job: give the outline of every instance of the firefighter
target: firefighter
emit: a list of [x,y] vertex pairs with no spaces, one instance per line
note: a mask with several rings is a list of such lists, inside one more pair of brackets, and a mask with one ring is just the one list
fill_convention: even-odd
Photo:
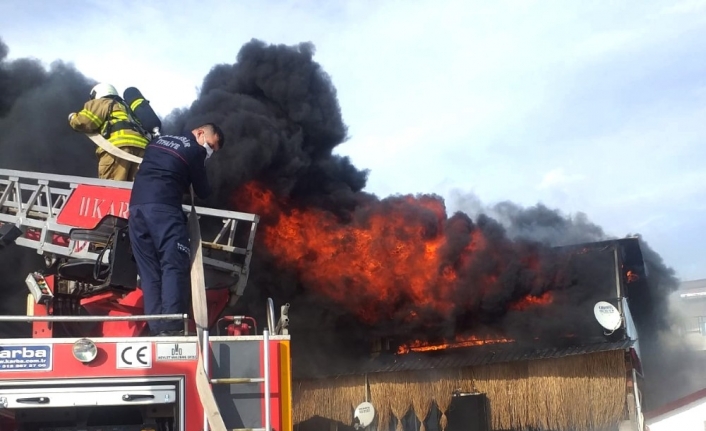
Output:
[[[210,122],[194,129],[188,136],[163,135],[150,141],[135,179],[130,201],[129,235],[140,278],[144,302],[144,311],[146,315],[181,314],[188,312],[191,264],[187,218],[182,207],[183,198],[191,185],[197,197],[204,199],[210,195],[211,191],[204,163],[213,153],[219,151],[224,145],[224,135],[219,127]],[[149,321],[151,335],[183,335],[183,323],[178,321]]]
[[[70,113],[68,122],[73,130],[85,133],[99,133],[113,145],[128,153],[139,157],[143,156],[148,141],[138,121],[134,119],[128,107],[111,84],[101,83],[94,86],[90,93],[90,100],[86,102],[83,109],[77,113]],[[98,160],[98,178],[122,181],[133,181],[139,166],[135,163],[115,157],[98,146],[96,153]]]

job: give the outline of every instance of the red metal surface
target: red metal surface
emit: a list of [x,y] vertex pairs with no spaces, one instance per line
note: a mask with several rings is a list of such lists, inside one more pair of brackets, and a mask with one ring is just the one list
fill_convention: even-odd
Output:
[[82,228],[93,228],[105,215],[113,215],[124,218],[128,218],[129,212],[129,203],[131,190],[89,185],[79,185],[72,193],[57,218],[57,222],[64,225]]
[[[52,363],[52,371],[5,371],[0,374],[3,380],[24,380],[30,385],[32,380],[41,381],[65,378],[83,378],[87,379],[96,378],[185,376],[185,430],[200,430],[203,419],[203,410],[200,404],[195,382],[196,361],[156,361],[156,348],[153,342],[152,355],[152,367],[148,369],[117,369],[117,348],[114,342],[97,342],[98,356],[94,361],[88,364],[83,364],[73,358],[71,343],[53,344]],[[274,430],[282,430],[281,412],[280,353],[280,342],[270,340],[270,367],[271,425]],[[262,396],[262,427],[265,423],[264,384],[259,385]],[[260,342],[260,369],[264,376],[264,343]],[[139,342],[143,340],[136,339],[132,341]]]
[[[33,338],[51,338],[53,334],[52,326],[50,322],[46,322],[36,321],[37,322],[32,322]],[[53,310],[51,304],[47,305],[39,304],[34,304],[34,316],[44,316],[51,315]],[[54,275],[45,276],[45,282],[47,283],[47,287],[53,292],[55,291],[54,282]]]
[[[52,234],[51,243],[57,245],[65,247],[69,245],[69,238],[67,235],[55,234]],[[41,237],[41,230],[37,229],[28,228],[23,236],[26,238],[35,241],[40,241]]]
[[[143,300],[142,293],[138,288],[123,297],[116,293],[103,296],[101,300],[89,301],[83,300],[82,304],[89,314],[94,315],[121,316],[139,315],[143,314]],[[110,337],[128,337],[141,335],[145,330],[147,323],[143,321],[138,322],[130,321],[114,321],[110,322],[101,322],[97,329],[97,336]]]
[[251,328],[247,323],[243,322],[239,324],[232,323],[227,326],[227,335],[234,336],[249,335]]
[[21,372],[2,372],[3,380],[18,379],[35,379],[42,380],[64,378],[108,378],[131,377],[173,376],[186,376],[185,390],[186,394],[186,430],[198,430],[203,413],[199,403],[194,380],[195,368],[195,361],[180,361],[158,362],[154,360],[154,347],[152,369],[118,369],[116,365],[116,343],[96,343],[98,348],[98,356],[94,361],[88,364],[84,364],[74,359],[72,353],[72,344],[53,344],[53,371]]
[[[282,395],[280,391],[281,386],[280,377],[281,379],[280,366],[280,344],[276,341],[269,341],[270,393],[271,401],[270,405],[271,423],[271,428],[275,430],[282,430],[282,420],[281,416],[282,408],[281,401]],[[265,400],[264,393],[265,385],[263,382],[260,386],[263,395],[261,405],[261,419],[263,428],[265,424]],[[264,349],[265,343],[262,341],[260,353],[260,370],[263,377],[265,368],[264,363]]]
[[[119,316],[140,315],[144,314],[143,307],[143,296],[141,289],[137,289],[124,295],[112,291],[81,299],[80,303],[89,315],[106,316]],[[115,321],[111,322],[102,322],[97,324],[95,329],[91,335],[97,337],[129,337],[143,335],[147,326],[146,322]],[[214,289],[206,291],[209,316],[209,326],[215,325],[218,318],[227,304],[229,297],[229,289]],[[33,322],[33,338],[50,338],[54,336],[52,324],[46,322]],[[34,307],[34,315],[39,316],[52,315],[52,308],[37,303]],[[45,280],[52,291],[54,291],[54,276],[46,276]],[[190,318],[189,325],[191,333],[195,333],[195,323]]]

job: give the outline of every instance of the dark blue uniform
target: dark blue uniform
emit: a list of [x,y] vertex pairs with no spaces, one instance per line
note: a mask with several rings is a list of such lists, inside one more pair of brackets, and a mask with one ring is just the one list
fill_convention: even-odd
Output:
[[[187,218],[182,208],[183,195],[189,192],[189,185],[193,185],[194,191],[199,198],[206,198],[211,192],[205,168],[206,150],[197,143],[193,135],[187,136],[161,136],[151,141],[147,147],[133,185],[130,202],[129,229],[130,238],[140,277],[144,300],[144,312],[149,315],[162,314],[186,313],[190,307],[187,300],[190,286],[190,254]],[[183,321],[150,321],[149,326],[152,334],[183,329]]]

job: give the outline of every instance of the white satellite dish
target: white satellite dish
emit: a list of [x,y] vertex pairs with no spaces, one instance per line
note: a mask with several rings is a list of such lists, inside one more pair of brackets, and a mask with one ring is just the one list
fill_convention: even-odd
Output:
[[619,310],[615,306],[608,302],[604,301],[600,301],[594,305],[594,313],[595,317],[601,326],[602,326],[607,330],[612,332],[618,329],[622,322],[622,317]]
[[370,402],[363,402],[355,408],[354,419],[354,429],[364,428],[368,426],[372,423],[375,416],[375,410],[373,406]]

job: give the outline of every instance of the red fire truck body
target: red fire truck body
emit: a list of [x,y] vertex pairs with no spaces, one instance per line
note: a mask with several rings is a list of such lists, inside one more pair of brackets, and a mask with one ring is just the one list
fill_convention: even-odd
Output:
[[[77,339],[24,339],[2,340],[2,351],[7,357],[0,356],[0,414],[5,417],[3,430],[15,429],[16,422],[28,425],[37,422],[45,427],[47,419],[56,424],[56,429],[76,429],[77,424],[90,428],[92,422],[97,429],[110,424],[95,416],[114,408],[119,411],[140,411],[142,424],[122,424],[124,430],[141,429],[152,420],[156,423],[171,422],[176,430],[199,430],[203,428],[203,412],[194,382],[197,356],[195,337],[159,337],[95,338],[98,354],[95,360],[86,364],[74,359],[72,348]],[[236,337],[211,337],[211,377],[213,381],[235,375],[264,376],[264,347],[260,336]],[[248,385],[213,385],[216,398],[224,401],[219,407],[226,424],[239,424],[235,428],[264,428],[265,420],[264,382],[256,382]],[[269,342],[271,425],[274,430],[291,429],[291,412],[288,341],[283,336],[273,336]]]
[[[252,214],[197,208],[203,232],[213,231],[215,240],[202,240],[209,324],[201,340],[197,339],[194,322],[187,315],[143,316],[141,291],[131,281],[137,277],[126,231],[131,183],[13,171],[0,170],[0,249],[11,244],[35,249],[45,257],[46,267],[27,275],[28,297],[26,314],[0,317],[0,322],[32,322],[32,338],[0,338],[0,431],[177,431],[208,430],[204,406],[197,390],[197,365],[201,356],[221,418],[229,430],[291,430],[291,374],[287,309],[285,305],[277,322],[271,299],[266,306],[267,323],[258,334],[257,322],[246,316],[230,316],[225,313],[245,289],[258,217]],[[176,337],[144,337],[148,320],[182,319],[188,335]],[[205,223],[209,217],[217,223]]]

